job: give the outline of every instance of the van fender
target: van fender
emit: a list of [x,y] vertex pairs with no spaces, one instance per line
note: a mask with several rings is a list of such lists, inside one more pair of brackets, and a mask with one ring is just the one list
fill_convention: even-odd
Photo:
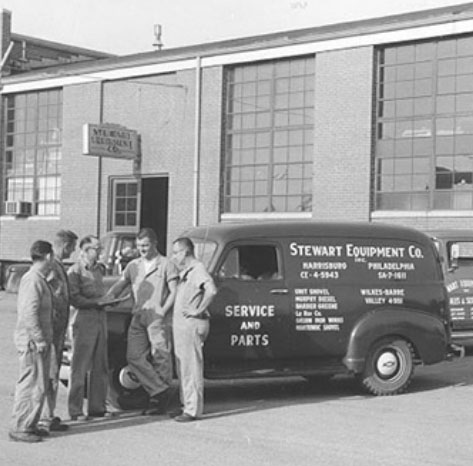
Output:
[[413,345],[417,357],[425,364],[430,364],[444,360],[446,357],[448,337],[444,324],[440,318],[429,313],[412,309],[411,308],[383,308],[373,310],[366,314],[354,325],[349,338],[346,355],[342,361],[350,372],[359,373],[363,371],[368,352],[373,343],[382,338],[391,336],[405,339]]

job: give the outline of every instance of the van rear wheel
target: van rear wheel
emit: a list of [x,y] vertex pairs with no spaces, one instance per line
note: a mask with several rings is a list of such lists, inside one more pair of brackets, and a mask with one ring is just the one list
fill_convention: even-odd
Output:
[[404,392],[410,383],[413,373],[414,368],[413,359],[414,354],[412,346],[408,341],[398,338],[385,338],[373,344],[368,354],[364,370],[360,377],[361,382],[365,389],[372,394],[380,396],[394,395]]

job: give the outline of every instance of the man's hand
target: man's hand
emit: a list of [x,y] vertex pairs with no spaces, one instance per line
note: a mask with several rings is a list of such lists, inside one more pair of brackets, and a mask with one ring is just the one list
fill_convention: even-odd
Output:
[[40,342],[35,342],[36,351],[39,353],[42,353],[46,351],[49,346],[46,342],[42,341]]
[[183,311],[183,315],[187,318],[198,318],[200,317],[202,313],[197,309],[184,309]]
[[158,317],[164,318],[166,313],[165,312],[161,306],[160,306],[156,307],[156,308],[155,312]]

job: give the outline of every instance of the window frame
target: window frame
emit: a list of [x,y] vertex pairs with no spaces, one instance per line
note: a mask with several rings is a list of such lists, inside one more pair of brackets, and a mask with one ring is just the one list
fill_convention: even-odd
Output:
[[[61,211],[62,152],[63,144],[62,138],[63,126],[63,92],[61,87],[51,89],[10,94],[3,97],[3,126],[4,136],[2,146],[2,201],[21,202],[28,202],[32,204],[31,215],[40,217],[59,216]],[[7,214],[2,209],[2,215]]]
[[[140,223],[141,209],[141,185],[140,181],[132,177],[110,177],[110,216],[109,221],[111,230],[123,232],[132,231],[138,231]],[[117,208],[117,187],[121,184],[127,185],[136,184],[136,195],[128,197],[127,195],[119,197],[124,199],[125,203],[130,199],[136,199],[136,208],[134,212],[126,207],[123,211],[124,215],[135,213],[135,221],[133,225],[125,223],[124,225],[119,225],[116,220]],[[122,212],[121,210],[117,212]]]
[[[377,52],[374,147],[373,198],[373,211],[430,211],[449,210],[464,211],[473,209],[473,50],[467,55],[458,51],[456,47],[462,41],[473,43],[473,35],[469,34],[449,38],[394,44],[378,47]],[[455,82],[460,78],[469,78],[471,85],[468,91],[453,88],[453,92],[441,93],[440,82],[445,76]],[[412,81],[412,96],[397,97],[396,90],[391,96],[386,85],[392,86]],[[452,60],[456,63],[460,61],[465,65],[468,58],[470,63],[459,72],[446,68],[444,73],[441,68],[443,61]],[[431,82],[430,94],[419,91],[416,97],[416,82],[421,82],[429,78]],[[398,114],[400,103],[412,100],[411,114]],[[408,51],[409,47],[412,51],[409,58],[407,52],[401,64],[397,59],[400,50]],[[417,60],[415,54],[423,48],[426,52],[430,47],[431,57],[424,55]],[[466,134],[459,134],[457,130],[464,121],[469,124]],[[415,100],[422,101],[423,110],[416,113]],[[445,46],[454,44],[455,48],[445,55]],[[471,105],[469,109],[461,98],[468,98]],[[411,163],[410,169],[404,170],[401,166]],[[431,69],[430,77],[426,75],[427,64]],[[399,132],[403,127],[407,128],[403,137]],[[451,168],[441,166],[443,159]],[[452,134],[445,133],[451,125]],[[416,81],[416,73],[420,70],[420,75]],[[425,99],[430,99],[428,106]]]
[[[234,65],[225,68],[224,90],[221,211],[222,215],[265,213],[305,213],[312,212],[314,143],[315,83],[315,54],[305,56]],[[278,118],[288,118],[285,124],[278,126]],[[291,74],[292,66],[295,71]]]

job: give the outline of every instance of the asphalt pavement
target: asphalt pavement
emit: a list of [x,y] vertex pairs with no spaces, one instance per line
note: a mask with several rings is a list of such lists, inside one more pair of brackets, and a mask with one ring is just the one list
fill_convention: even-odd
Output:
[[[111,420],[97,419],[86,422],[73,422],[68,432],[54,435],[39,444],[20,444],[7,439],[17,368],[17,359],[12,339],[16,316],[15,305],[16,296],[0,292],[0,368],[0,466],[76,466],[211,465],[245,466],[260,465],[374,466],[433,465],[470,466],[473,461],[473,415],[470,407],[473,402],[473,356],[418,369],[407,394],[392,397],[372,397],[362,392],[351,377],[338,377],[328,385],[314,386],[299,378],[212,382],[206,383],[206,413],[203,420],[187,424],[176,423],[167,416],[146,417],[135,411],[126,412]],[[66,389],[61,386],[58,403],[58,414],[66,419]]]

